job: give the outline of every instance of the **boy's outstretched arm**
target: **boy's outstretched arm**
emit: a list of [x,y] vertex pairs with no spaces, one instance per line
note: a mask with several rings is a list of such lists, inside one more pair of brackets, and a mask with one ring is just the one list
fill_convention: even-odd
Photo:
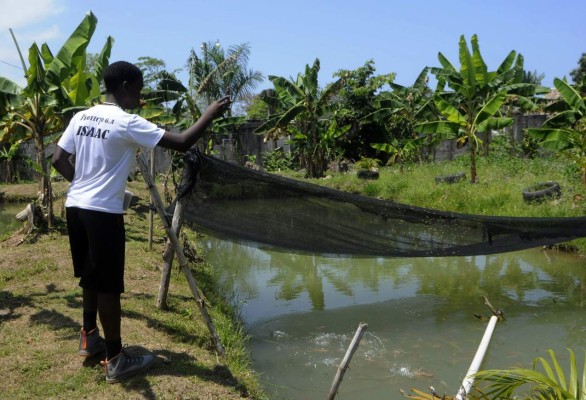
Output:
[[158,146],[178,151],[185,152],[202,137],[210,123],[228,109],[231,103],[231,99],[227,96],[210,104],[198,120],[190,127],[185,130],[180,134],[178,134],[166,131],[160,140]]

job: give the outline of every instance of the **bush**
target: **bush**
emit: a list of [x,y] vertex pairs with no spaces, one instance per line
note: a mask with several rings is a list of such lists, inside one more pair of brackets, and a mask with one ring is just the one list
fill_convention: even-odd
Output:
[[289,171],[294,168],[294,164],[292,156],[281,149],[270,152],[263,153],[263,166],[266,170],[270,172]]

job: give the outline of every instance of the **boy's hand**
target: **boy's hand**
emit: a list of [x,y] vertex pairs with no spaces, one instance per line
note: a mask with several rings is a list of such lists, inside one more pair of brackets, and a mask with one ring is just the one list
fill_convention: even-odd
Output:
[[214,118],[221,116],[225,111],[227,111],[232,103],[230,97],[226,96],[222,98],[213,102],[206,110],[206,112],[209,112],[212,116]]

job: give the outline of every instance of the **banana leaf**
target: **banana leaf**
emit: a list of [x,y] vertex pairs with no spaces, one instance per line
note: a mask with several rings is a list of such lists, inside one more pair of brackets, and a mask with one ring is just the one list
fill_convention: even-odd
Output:
[[0,93],[4,93],[10,95],[17,95],[21,93],[21,89],[18,84],[4,77],[0,77]]
[[487,66],[482,57],[480,51],[478,43],[478,39],[477,35],[473,35],[471,39],[472,53],[472,57],[471,61],[474,68],[476,81],[480,87],[484,87],[489,81],[489,76]]
[[575,110],[583,114],[586,114],[586,106],[584,100],[576,90],[565,81],[555,77],[554,81],[554,85],[558,90],[568,105]]
[[85,57],[85,51],[96,28],[97,23],[97,19],[93,13],[89,12],[68,39],[59,51],[51,63],[47,72],[47,80],[54,86],[59,87],[64,79],[66,79],[74,66],[78,62],[80,57]]
[[506,99],[506,91],[503,90],[491,97],[481,109],[477,113],[474,121],[474,125],[478,126],[488,119],[494,116],[500,109]]
[[448,121],[462,125],[466,124],[466,119],[452,104],[437,95],[434,99],[434,103],[440,112]]
[[461,127],[458,123],[446,121],[435,121],[433,122],[427,122],[415,125],[414,127],[415,131],[425,134],[433,134],[448,135],[445,139],[450,137],[449,135],[456,135]]
[[481,123],[477,125],[477,132],[488,132],[491,130],[499,130],[512,125],[514,122],[514,118],[502,117],[492,117],[485,120]]
[[532,128],[527,130],[528,134],[537,138],[541,140],[541,144],[545,149],[552,150],[556,151],[565,149],[569,147],[571,143],[571,136],[575,134],[575,131],[567,129],[543,128]]
[[515,50],[511,51],[510,52],[500,65],[497,70],[497,73],[500,75],[507,71],[511,69],[514,64],[517,53],[514,51]]
[[476,92],[477,85],[476,78],[476,72],[472,61],[472,57],[469,50],[465,39],[463,35],[460,37],[459,48],[459,56],[461,67],[460,74],[463,80],[463,92],[459,92],[465,96],[465,97],[469,98],[473,97]]

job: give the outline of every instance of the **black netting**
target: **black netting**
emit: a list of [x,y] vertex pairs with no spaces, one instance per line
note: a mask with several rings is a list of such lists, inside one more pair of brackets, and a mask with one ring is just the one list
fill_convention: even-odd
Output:
[[425,209],[348,193],[257,171],[201,155],[198,181],[193,191],[183,199],[185,223],[195,229],[234,239],[274,246],[281,249],[325,254],[337,254],[402,257],[475,255],[500,253],[558,243],[586,236],[586,217],[568,218],[542,218],[504,217],[469,215]]

